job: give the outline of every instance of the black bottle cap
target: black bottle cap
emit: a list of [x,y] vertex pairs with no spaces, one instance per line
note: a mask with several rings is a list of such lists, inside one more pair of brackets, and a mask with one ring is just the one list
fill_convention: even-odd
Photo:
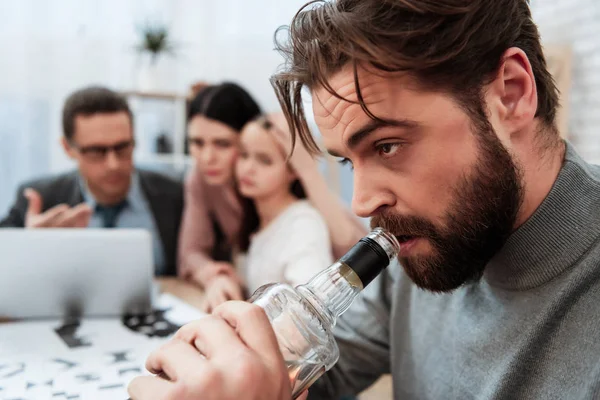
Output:
[[388,256],[382,247],[374,240],[365,236],[343,256],[339,260],[349,266],[358,276],[365,287],[383,271],[390,263]]

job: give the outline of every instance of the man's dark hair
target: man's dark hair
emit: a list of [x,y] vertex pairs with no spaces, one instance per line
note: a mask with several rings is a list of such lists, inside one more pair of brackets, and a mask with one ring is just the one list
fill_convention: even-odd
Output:
[[223,123],[239,133],[245,124],[259,116],[261,112],[259,105],[245,89],[234,83],[226,82],[221,84],[208,86],[202,89],[194,98],[191,102],[188,111],[188,122],[194,117],[199,115]]
[[64,135],[67,140],[72,140],[75,133],[75,120],[78,115],[89,116],[99,113],[110,113],[125,112],[128,114],[133,128],[133,116],[131,111],[125,98],[116,92],[104,87],[93,86],[78,90],[70,95],[67,99],[64,106],[62,115],[63,131]]
[[306,122],[302,102],[302,88],[321,86],[340,99],[328,82],[329,78],[347,65],[353,66],[358,103],[371,118],[378,120],[368,109],[362,98],[358,80],[357,65],[364,65],[379,71],[406,72],[415,78],[424,89],[447,93],[453,96],[467,113],[478,116],[484,108],[482,88],[495,78],[500,67],[502,54],[511,47],[517,47],[525,52],[531,64],[538,93],[538,106],[536,115],[546,128],[550,139],[558,138],[555,118],[558,105],[558,91],[547,68],[537,28],[532,19],[528,0],[323,0],[310,2],[297,13],[289,27],[289,39],[276,45],[286,59],[285,67],[271,79],[295,140],[296,133],[308,149],[314,152],[318,150]]

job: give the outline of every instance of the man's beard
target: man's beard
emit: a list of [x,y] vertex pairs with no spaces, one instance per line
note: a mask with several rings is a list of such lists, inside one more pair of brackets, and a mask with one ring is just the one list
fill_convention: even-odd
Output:
[[453,200],[445,217],[445,227],[441,229],[426,219],[415,216],[402,216],[391,213],[383,213],[372,218],[371,227],[379,226],[398,236],[418,236],[429,241],[433,248],[433,254],[429,256],[418,256],[407,258],[400,257],[399,260],[407,274],[419,288],[437,292],[448,292],[466,283],[479,280],[482,276],[486,265],[501,248],[513,230],[518,212],[522,202],[523,192],[520,170],[497,137],[490,124],[486,123],[487,129],[480,128],[480,132],[476,133],[478,142],[478,159],[470,174],[463,177],[453,191]]

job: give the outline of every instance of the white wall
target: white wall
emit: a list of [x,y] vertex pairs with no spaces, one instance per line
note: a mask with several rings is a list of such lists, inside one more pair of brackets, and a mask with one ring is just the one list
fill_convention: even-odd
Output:
[[200,78],[212,81],[231,79],[241,82],[255,95],[266,110],[275,110],[278,106],[268,79],[282,60],[274,50],[273,37],[275,31],[279,26],[288,24],[299,7],[304,4],[306,0],[255,0],[251,1],[229,0],[179,0],[176,7],[175,18],[178,22],[178,33],[186,43],[186,58],[178,67],[178,84],[186,86],[191,80]]
[[573,81],[570,95],[569,120],[569,138],[574,144],[578,150],[589,162],[600,164],[600,0],[532,0],[532,11],[541,33],[544,43],[571,45],[573,50]]

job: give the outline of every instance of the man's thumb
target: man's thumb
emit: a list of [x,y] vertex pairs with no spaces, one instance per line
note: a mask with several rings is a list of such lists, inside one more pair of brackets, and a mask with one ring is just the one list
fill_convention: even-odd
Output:
[[40,194],[36,191],[32,189],[28,188],[24,192],[24,197],[28,200],[29,204],[28,206],[27,213],[31,215],[37,215],[42,212],[43,202]]

